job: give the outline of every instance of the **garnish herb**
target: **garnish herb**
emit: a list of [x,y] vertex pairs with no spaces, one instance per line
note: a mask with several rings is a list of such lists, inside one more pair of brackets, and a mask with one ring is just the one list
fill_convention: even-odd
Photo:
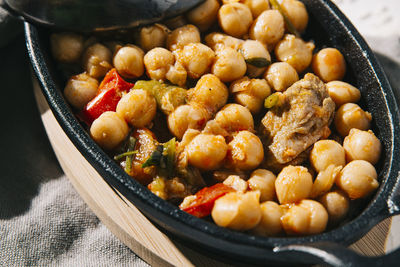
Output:
[[165,143],[164,142],[163,149],[164,147],[163,154],[166,158],[166,167],[167,173],[169,177],[173,176],[174,171],[175,167],[175,163],[176,147],[176,140],[177,139],[173,138],[172,139]]
[[173,177],[175,170],[175,166],[176,144],[176,140],[177,139],[173,138],[167,142],[157,146],[155,150],[147,160],[142,165],[142,169],[150,166],[154,166],[158,167],[158,171],[160,176],[164,177],[169,178]]
[[161,166],[162,164],[163,150],[163,146],[161,145],[157,145],[156,149],[155,149],[147,160],[142,164],[142,168],[144,168],[152,166]]
[[[126,171],[129,175],[131,173],[132,167],[133,155],[136,153],[132,153],[132,154],[126,156],[125,163],[125,173]],[[136,139],[130,135],[128,143],[128,147],[127,152],[133,152],[135,147],[136,141]]]
[[270,0],[271,5],[277,10],[280,12],[284,19],[286,25],[289,32],[293,34],[297,37],[301,36],[294,26],[288,17],[285,13],[281,6],[278,2],[277,0]]
[[259,68],[261,68],[269,66],[271,63],[272,62],[266,59],[267,58],[259,57],[255,57],[253,58],[244,59],[246,63],[256,67]]
[[125,157],[136,154],[137,153],[139,152],[136,150],[133,151],[130,151],[122,153],[118,155],[114,156],[114,160],[118,161],[119,160],[120,160]]

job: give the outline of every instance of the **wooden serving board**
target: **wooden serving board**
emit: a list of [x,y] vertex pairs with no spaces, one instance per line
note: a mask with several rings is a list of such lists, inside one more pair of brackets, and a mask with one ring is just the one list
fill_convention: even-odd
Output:
[[[82,198],[109,230],[135,253],[152,266],[227,266],[227,265],[209,258],[179,243],[165,234],[156,227],[129,201],[116,191],[112,189],[78,151],[57,122],[42,93],[35,78],[34,81],[35,95],[37,103],[46,132],[60,164],[68,178]],[[379,224],[364,237],[350,247],[364,255],[377,255],[384,254],[386,237],[390,226],[390,218]]]

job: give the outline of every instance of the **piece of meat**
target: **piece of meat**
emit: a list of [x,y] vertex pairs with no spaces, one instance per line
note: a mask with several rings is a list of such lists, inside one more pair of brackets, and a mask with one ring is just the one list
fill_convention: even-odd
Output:
[[330,133],[329,126],[333,118],[335,109],[335,105],[332,99],[330,98],[324,83],[315,75],[309,73],[302,79],[295,83],[283,93],[278,105],[269,110],[262,120],[261,131],[264,136],[266,149],[266,155],[265,160],[283,164],[293,160],[301,153],[321,138],[327,138]]
[[268,158],[268,160],[264,160],[261,166],[266,169],[271,171],[276,174],[280,174],[278,173],[285,167],[291,165],[293,166],[302,165],[308,160],[310,152],[312,147],[307,148],[304,152],[302,152],[296,157],[292,160],[286,163],[278,163],[276,159],[270,150],[269,149],[266,155],[264,156]]

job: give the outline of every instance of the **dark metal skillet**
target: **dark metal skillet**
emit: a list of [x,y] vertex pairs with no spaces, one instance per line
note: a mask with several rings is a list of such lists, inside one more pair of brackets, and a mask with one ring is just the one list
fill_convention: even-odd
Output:
[[370,258],[358,256],[344,247],[356,241],[383,219],[400,213],[400,113],[393,92],[377,60],[357,31],[340,11],[329,0],[304,0],[310,15],[309,27],[304,37],[315,40],[317,48],[326,45],[337,47],[345,56],[349,68],[345,80],[357,86],[363,92],[361,105],[374,115],[373,130],[382,142],[384,149],[381,160],[378,164],[377,169],[379,174],[380,188],[366,203],[361,203],[347,222],[340,226],[318,235],[301,237],[269,238],[254,236],[219,227],[207,221],[196,218],[181,211],[175,206],[159,198],[125,174],[123,170],[94,143],[75,118],[62,95],[62,83],[48,52],[48,30],[39,29],[27,23],[24,25],[28,51],[36,74],[42,86],[43,92],[58,121],[71,140],[83,155],[111,186],[118,190],[156,224],[186,242],[188,246],[201,250],[219,259],[236,263],[246,263],[258,265],[290,265],[301,263],[318,263],[325,262],[338,266],[376,266],[376,264],[392,266],[399,257],[400,250],[381,258]]
[[183,13],[203,2],[205,0],[100,0],[31,0],[4,0],[6,4],[3,7],[21,16],[26,20],[36,25],[78,32],[89,32],[119,30],[157,22],[163,19],[174,17]]

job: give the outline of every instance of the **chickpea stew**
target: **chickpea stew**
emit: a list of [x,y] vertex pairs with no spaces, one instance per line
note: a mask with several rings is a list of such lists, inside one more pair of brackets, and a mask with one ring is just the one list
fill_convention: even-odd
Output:
[[130,42],[82,36],[74,33],[53,33],[50,42],[53,56],[62,68],[78,69],[65,85],[64,96],[76,112],[77,117],[87,126],[91,136],[127,173],[161,198],[176,204],[183,210],[195,216],[213,220],[219,226],[264,236],[305,235],[321,233],[329,226],[337,225],[346,218],[353,201],[368,196],[379,187],[375,165],[380,160],[381,143],[371,130],[372,115],[356,104],[361,99],[361,93],[355,86],[343,81],[346,71],[346,63],[339,49],[327,47],[317,51],[313,42],[304,40],[301,36],[308,24],[308,15],[304,4],[297,0],[222,0],[208,0],[182,17],[134,30]]

